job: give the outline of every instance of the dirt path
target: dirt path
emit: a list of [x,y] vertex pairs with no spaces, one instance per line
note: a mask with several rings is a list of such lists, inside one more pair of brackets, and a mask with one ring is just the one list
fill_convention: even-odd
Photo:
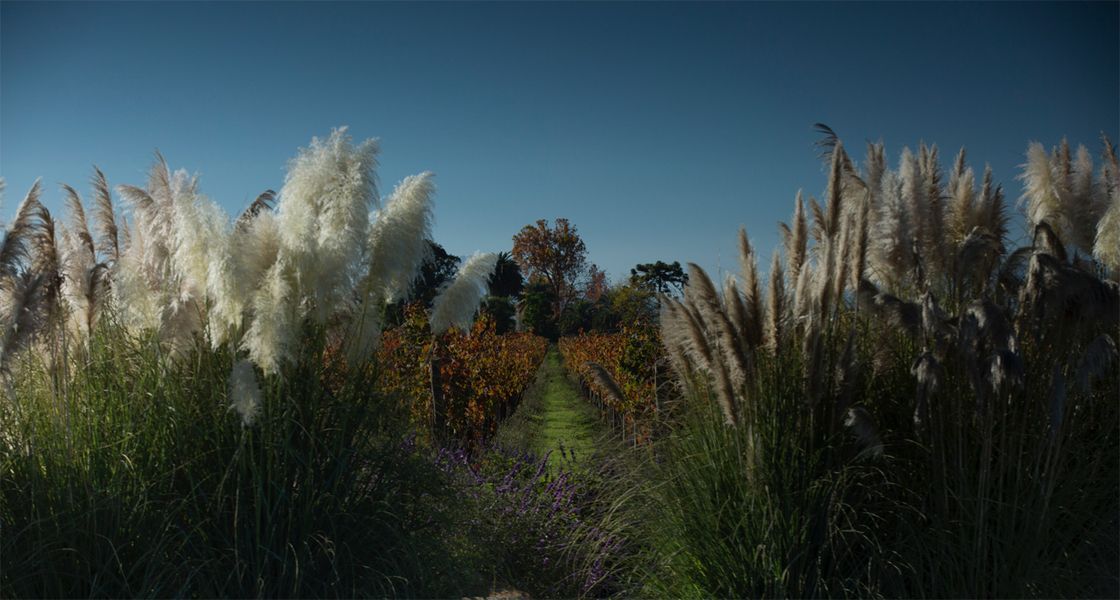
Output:
[[567,374],[559,353],[554,346],[546,355],[534,386],[529,389],[517,411],[499,432],[498,441],[533,452],[542,456],[551,452],[549,464],[578,466],[593,454],[605,432],[605,427],[599,418],[594,407],[584,399]]

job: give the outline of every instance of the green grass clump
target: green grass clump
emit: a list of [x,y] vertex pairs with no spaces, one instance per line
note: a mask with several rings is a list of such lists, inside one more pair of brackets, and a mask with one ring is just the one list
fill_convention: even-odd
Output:
[[108,325],[93,339],[87,357],[66,373],[53,372],[38,356],[28,355],[7,401],[0,404],[0,593],[4,597],[78,596],[363,596],[436,595],[457,592],[474,574],[455,570],[468,563],[453,556],[454,489],[434,463],[402,444],[404,417],[392,401],[376,394],[372,371],[331,373],[314,336],[306,338],[296,363],[281,376],[262,379],[263,404],[256,424],[245,428],[227,400],[227,383],[233,359],[226,351],[199,350],[180,360],[168,361],[150,340],[132,338]]
[[[1058,433],[1051,433],[1048,414],[1055,372],[1028,367],[1053,360],[1039,350],[1025,350],[1027,366],[1024,384],[985,411],[978,410],[963,369],[947,366],[930,410],[929,429],[914,426],[914,383],[909,364],[892,360],[873,367],[874,356],[905,355],[913,345],[908,339],[884,337],[877,328],[863,328],[855,337],[855,362],[866,366],[852,384],[851,400],[844,400],[841,381],[823,369],[821,386],[830,392],[814,405],[805,394],[804,357],[797,348],[759,361],[744,396],[753,404],[736,427],[728,425],[709,385],[697,380],[690,385],[670,435],[655,446],[656,459],[617,487],[618,511],[606,525],[644,542],[642,556],[628,564],[635,593],[660,597],[1110,597],[1116,591],[1120,504],[1117,381],[1103,380],[1086,392],[1069,390],[1067,418]],[[874,416],[874,441],[861,440],[833,414],[844,402],[857,402]],[[823,354],[839,358],[845,350],[839,338]]]

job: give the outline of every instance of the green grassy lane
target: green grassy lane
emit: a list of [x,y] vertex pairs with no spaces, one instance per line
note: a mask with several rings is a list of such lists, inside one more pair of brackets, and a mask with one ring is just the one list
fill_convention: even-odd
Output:
[[599,419],[594,407],[584,399],[567,374],[559,353],[554,346],[549,351],[544,360],[536,382],[526,393],[525,397],[515,413],[498,433],[498,443],[543,455],[551,451],[550,465],[558,465],[569,461],[574,450],[574,466],[578,466],[593,455],[605,433],[605,427]]

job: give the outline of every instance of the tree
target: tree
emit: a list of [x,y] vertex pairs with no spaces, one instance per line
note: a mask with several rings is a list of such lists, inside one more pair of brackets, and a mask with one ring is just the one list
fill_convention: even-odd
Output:
[[489,290],[491,296],[506,298],[514,298],[519,296],[524,286],[524,279],[518,264],[509,252],[499,252],[497,262],[494,271],[489,280]]
[[631,269],[631,279],[635,284],[659,293],[668,294],[674,289],[679,293],[683,292],[683,287],[688,283],[688,276],[683,270],[678,260],[669,265],[661,260],[654,263],[637,264],[635,268]]
[[643,323],[647,324],[656,322],[658,317],[658,305],[653,291],[648,287],[629,284],[612,287],[609,291],[607,297],[609,299],[610,313],[614,320],[613,327]]
[[558,337],[557,320],[551,312],[555,301],[551,287],[542,282],[531,283],[525,287],[519,307],[523,329],[541,336],[554,340]]
[[586,246],[573,225],[566,219],[558,218],[552,228],[546,219],[538,220],[535,225],[526,225],[513,238],[513,256],[531,283],[543,283],[553,295],[552,316],[557,320],[566,306],[580,295],[576,284],[587,271]]
[[592,303],[598,302],[601,297],[605,294],[609,287],[609,282],[606,273],[600,269],[595,264],[591,264],[588,270],[588,281],[585,287],[584,297]]
[[492,295],[485,299],[480,308],[481,312],[491,317],[495,324],[495,331],[499,334],[503,334],[514,331],[515,325],[515,308],[513,303],[509,297],[496,296]]
[[424,306],[431,308],[432,302],[446,282],[453,280],[459,268],[461,260],[458,256],[450,255],[439,243],[429,240],[431,254],[422,264],[419,276],[413,285],[410,298],[414,301],[423,302]]

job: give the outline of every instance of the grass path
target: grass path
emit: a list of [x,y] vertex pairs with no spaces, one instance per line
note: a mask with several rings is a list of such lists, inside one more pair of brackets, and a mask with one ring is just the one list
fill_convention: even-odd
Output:
[[550,465],[558,465],[567,459],[561,454],[561,447],[567,452],[575,451],[575,467],[593,455],[606,431],[594,407],[584,399],[567,374],[560,355],[556,348],[552,346],[544,359],[535,384],[526,391],[526,395],[518,409],[498,434],[498,442],[533,452],[542,456],[551,451]]

